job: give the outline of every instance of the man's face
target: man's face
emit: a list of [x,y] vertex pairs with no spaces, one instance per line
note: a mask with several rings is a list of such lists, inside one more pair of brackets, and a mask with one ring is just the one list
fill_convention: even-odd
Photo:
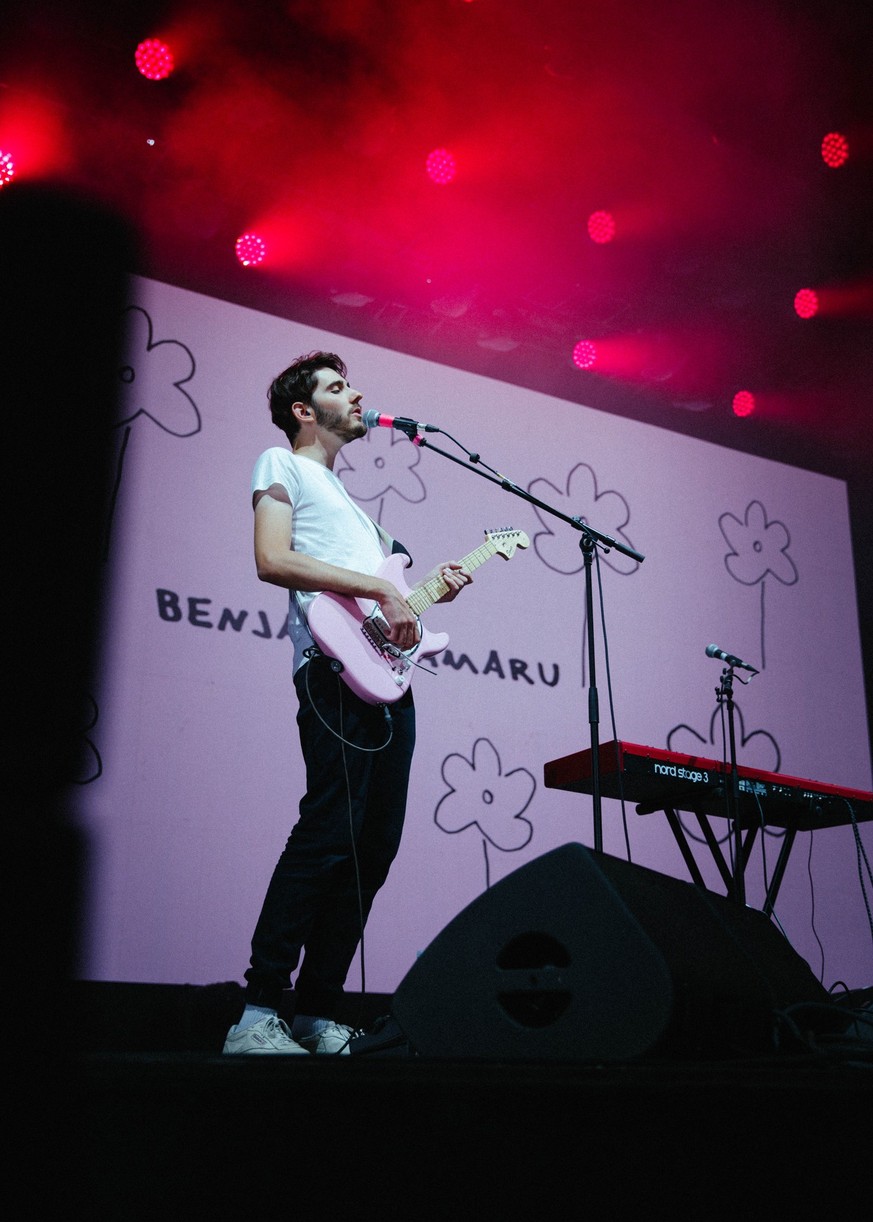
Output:
[[351,387],[342,375],[329,368],[322,368],[316,372],[316,385],[312,395],[312,406],[316,423],[345,442],[363,436],[367,430],[362,419],[361,399],[362,394]]

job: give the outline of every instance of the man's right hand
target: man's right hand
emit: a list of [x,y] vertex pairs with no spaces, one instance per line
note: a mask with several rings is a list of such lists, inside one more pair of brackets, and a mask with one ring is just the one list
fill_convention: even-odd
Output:
[[385,634],[389,641],[403,651],[413,648],[419,640],[418,620],[406,600],[392,583],[385,581],[383,592],[379,593],[378,600],[382,615],[389,629]]

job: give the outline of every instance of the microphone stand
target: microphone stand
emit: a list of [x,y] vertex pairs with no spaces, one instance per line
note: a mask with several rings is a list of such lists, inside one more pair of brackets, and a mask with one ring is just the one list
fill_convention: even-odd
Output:
[[732,825],[734,848],[734,864],[732,898],[740,904],[745,904],[744,861],[740,822],[739,791],[735,730],[735,715],[733,695],[733,686],[734,672],[733,666],[729,665],[722,671],[720,686],[716,690],[717,703],[726,704],[728,713],[730,776],[727,794],[728,816]]
[[596,547],[601,546],[605,552],[614,549],[641,563],[645,558],[642,554],[591,527],[580,518],[569,516],[533,496],[498,472],[488,474],[477,466],[481,461],[479,454],[466,452],[468,461],[464,461],[426,440],[422,434],[421,427],[410,421],[411,427],[398,426],[395,418],[395,427],[400,427],[416,445],[428,448],[568,524],[582,534],[579,545],[583,554],[585,577],[586,627],[589,674],[590,678],[588,710],[591,758],[592,800],[595,851],[602,852],[602,801],[599,758],[599,704],[596,682],[592,571],[592,563]]

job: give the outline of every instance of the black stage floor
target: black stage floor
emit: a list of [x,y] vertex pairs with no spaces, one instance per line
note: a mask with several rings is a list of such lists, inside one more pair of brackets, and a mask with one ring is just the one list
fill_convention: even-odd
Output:
[[349,997],[346,1020],[378,1033],[353,1057],[223,1058],[219,1049],[227,1026],[239,1014],[241,991],[236,984],[193,986],[79,982],[69,988],[56,1055],[15,1067],[31,1107],[21,1107],[19,1132],[43,1170],[26,1180],[29,1205],[21,1216],[81,1216],[101,1219],[311,1217],[330,1219],[360,1211],[404,1219],[580,1215],[600,1218],[651,1217],[674,1209],[695,1217],[738,1214],[751,1218],[856,1207],[873,1187],[869,1138],[873,1090],[873,1050],[865,1023],[813,1046],[758,1055],[686,1056],[676,1048],[625,1062],[487,1057],[422,1056],[395,1030],[389,996]]

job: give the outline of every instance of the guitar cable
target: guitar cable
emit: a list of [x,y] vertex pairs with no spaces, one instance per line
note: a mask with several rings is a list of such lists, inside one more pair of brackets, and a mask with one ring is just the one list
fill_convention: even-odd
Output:
[[[336,677],[339,730],[334,729],[321,714],[312,696],[309,681],[309,662],[306,663],[305,680],[306,691],[310,705],[324,727],[340,741],[343,764],[343,771],[346,789],[350,844],[355,877],[360,936],[359,941],[359,954],[361,985],[361,1005],[366,994],[365,924],[357,845],[354,828],[353,805],[348,765],[346,757],[346,747],[369,753],[384,750],[393,739],[393,725],[390,710],[387,705],[381,705],[388,729],[388,736],[384,743],[374,748],[364,747],[345,738],[343,720],[343,682],[341,678],[342,664],[338,659],[329,659],[330,667]],[[314,644],[303,652],[310,661],[317,656],[328,657]],[[360,1033],[363,1023],[363,1009],[354,1025],[355,1033]]]
[[[365,923],[359,863],[354,825],[352,795],[346,753],[346,746],[355,746],[346,740],[343,734],[343,699],[341,674],[342,664],[332,659],[331,666],[336,676],[340,734],[336,736],[340,739],[344,776],[346,787],[349,834],[355,877],[360,937],[359,942],[359,953],[361,984],[361,1005],[366,992]],[[360,1015],[356,1027],[361,1028],[362,1022]]]
[[[353,806],[348,766],[346,756],[346,746],[369,754],[385,750],[393,739],[393,725],[390,707],[386,704],[381,705],[387,728],[387,737],[383,743],[375,747],[366,747],[345,738],[343,722],[343,690],[344,682],[341,677],[343,665],[339,659],[329,658],[315,643],[303,651],[306,658],[304,681],[309,704],[324,727],[340,741],[347,798],[349,834],[355,879],[360,937],[359,942],[359,965],[361,985],[361,1005],[358,1020],[354,1025],[354,1034],[359,1034],[363,1028],[363,1000],[366,995],[366,976],[365,923],[357,844],[354,829]],[[336,676],[339,729],[335,729],[320,712],[311,693],[309,663],[318,656],[328,658],[330,667]]]
[[[344,746],[348,746],[362,752],[373,753],[386,749],[393,737],[393,725],[390,710],[386,704],[381,706],[388,730],[388,735],[384,742],[375,747],[366,747],[345,738],[342,732],[342,718],[339,732],[327,722],[320,712],[312,696],[309,683],[309,673],[307,668],[304,676],[307,695],[314,712],[326,729],[337,738]],[[306,657],[311,659],[318,656],[329,657],[314,645],[304,651]],[[331,668],[337,674],[337,683],[341,683],[340,675],[343,668],[341,662],[337,659],[329,659]],[[340,687],[340,711],[342,707],[341,700],[342,692]]]

